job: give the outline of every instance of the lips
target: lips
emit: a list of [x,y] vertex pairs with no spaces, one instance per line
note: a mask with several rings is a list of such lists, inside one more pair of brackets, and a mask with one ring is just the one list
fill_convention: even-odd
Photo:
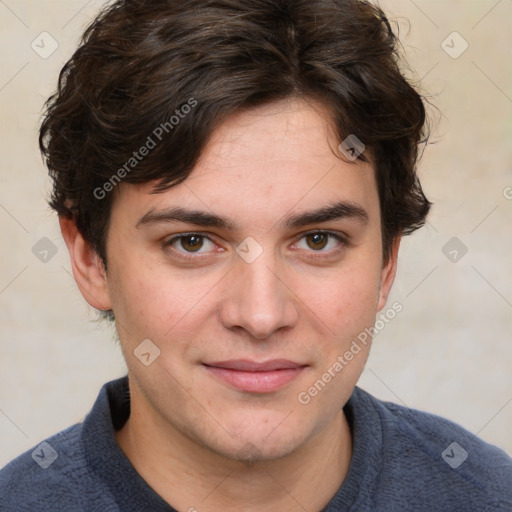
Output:
[[208,363],[207,366],[241,371],[254,372],[265,372],[284,369],[298,368],[305,365],[284,359],[277,359],[275,360],[271,360],[259,363],[248,360],[233,360],[218,362]]
[[246,360],[233,360],[204,363],[203,365],[207,372],[214,377],[241,391],[255,393],[269,393],[274,392],[280,389],[300,375],[307,367],[307,365],[285,359],[277,359],[261,362]]

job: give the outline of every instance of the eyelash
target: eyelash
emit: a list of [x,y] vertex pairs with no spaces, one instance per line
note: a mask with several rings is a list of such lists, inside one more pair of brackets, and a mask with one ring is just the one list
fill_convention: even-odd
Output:
[[[338,254],[343,248],[352,247],[348,236],[325,230],[313,230],[302,234],[296,243],[309,236],[316,234],[326,235],[333,238],[341,244],[336,249],[328,251],[315,251],[311,249],[311,257],[314,259],[319,259]],[[172,244],[181,239],[184,239],[193,235],[205,238],[215,244],[215,242],[211,236],[205,233],[197,232],[190,232],[186,233],[182,233],[163,242],[164,248],[169,248],[182,259],[190,261],[195,261],[208,256],[211,252],[199,253],[188,253],[185,251],[180,251],[172,247]]]

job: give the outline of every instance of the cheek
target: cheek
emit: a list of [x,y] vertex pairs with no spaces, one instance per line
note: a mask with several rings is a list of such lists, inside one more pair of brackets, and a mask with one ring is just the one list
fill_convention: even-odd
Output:
[[326,423],[346,402],[358,380],[366,362],[371,344],[370,327],[374,325],[379,287],[379,274],[370,267],[359,268],[355,266],[346,272],[338,273],[336,281],[327,284],[313,296],[316,301],[314,312],[327,327],[318,342],[315,352],[317,362],[312,373],[297,398],[302,407],[307,407],[308,412],[323,416]]
[[312,279],[303,287],[304,304],[329,327],[329,331],[335,336],[342,335],[343,340],[355,334],[358,329],[362,329],[373,323],[377,310],[379,291],[379,272],[370,266],[350,265],[333,275],[322,280]]
[[128,331],[129,338],[133,338],[134,342],[141,337],[148,338],[156,337],[161,331],[171,330],[173,317],[177,315],[182,304],[180,300],[183,294],[176,283],[170,284],[154,269],[150,265],[144,264],[142,259],[140,265],[135,265],[131,262],[118,263],[111,266],[116,269],[109,277],[109,288],[114,315],[123,330]]
[[142,340],[148,338],[154,341],[160,347],[168,349],[171,341],[174,348],[181,350],[180,341],[189,338],[194,330],[198,330],[202,323],[201,318],[205,314],[205,310],[213,295],[211,294],[219,277],[218,275],[204,275],[198,280],[194,280],[185,272],[177,270],[172,271],[164,266],[132,261],[111,266],[117,270],[109,279],[109,286],[113,310],[121,331],[124,344],[135,346]]

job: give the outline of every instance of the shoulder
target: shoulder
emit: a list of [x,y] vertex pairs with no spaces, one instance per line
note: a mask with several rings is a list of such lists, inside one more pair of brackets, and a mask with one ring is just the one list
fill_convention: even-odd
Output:
[[[115,440],[113,420],[121,421],[119,414],[112,416],[112,408],[122,410],[125,415],[130,413],[126,403],[127,377],[107,383],[103,386],[91,410],[82,423],[70,427],[40,443],[15,459],[0,470],[0,512],[34,512],[76,512],[88,510],[119,511],[111,489],[113,474],[119,469],[117,461],[124,460]],[[113,471],[100,473],[100,471],[110,461]]]
[[459,507],[463,502],[466,510],[497,511],[512,510],[512,459],[502,450],[485,442],[456,423],[438,416],[374,398],[363,390],[356,388],[356,400],[365,407],[377,412],[380,419],[382,435],[382,444],[383,478],[381,489],[385,492],[394,486],[394,498],[416,495],[416,499],[431,500],[433,504],[444,503],[455,504],[459,499]]
[[85,466],[83,454],[80,445],[80,437],[81,425],[75,425],[38,444],[9,463],[0,472],[0,494],[2,498],[2,504],[0,510],[19,511],[40,509],[42,502],[49,509],[61,510],[63,505],[73,499],[72,482],[79,478]]

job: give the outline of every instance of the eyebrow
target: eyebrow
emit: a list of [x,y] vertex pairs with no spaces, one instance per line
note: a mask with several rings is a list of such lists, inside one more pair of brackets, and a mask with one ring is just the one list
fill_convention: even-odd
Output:
[[[224,229],[230,231],[236,231],[239,229],[236,224],[229,219],[212,213],[198,210],[190,210],[180,207],[172,207],[159,210],[152,209],[142,216],[136,224],[137,228],[147,225],[160,223],[179,222],[193,224],[206,227],[214,227]],[[323,223],[328,221],[342,219],[346,218],[356,220],[365,224],[368,223],[369,216],[366,210],[361,206],[352,202],[344,202],[340,201],[315,210],[311,210],[292,215],[279,222],[277,225],[288,228],[299,228],[310,224]]]

